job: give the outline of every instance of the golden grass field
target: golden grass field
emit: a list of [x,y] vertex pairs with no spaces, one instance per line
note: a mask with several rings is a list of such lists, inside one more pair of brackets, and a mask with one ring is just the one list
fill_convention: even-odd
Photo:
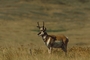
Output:
[[[90,24],[90,1],[88,0],[63,0],[65,1],[61,0],[10,0],[6,1],[4,0],[0,0],[0,60],[90,60]],[[53,34],[57,35],[62,34],[66,35],[69,39],[68,48],[68,53],[67,57],[64,56],[64,52],[60,49],[54,49],[52,54],[48,54],[47,49],[47,48],[44,44],[41,37],[37,35],[38,31],[37,25],[37,21],[38,23],[39,21],[41,26],[43,21],[45,22],[45,25],[47,29],[48,34]]]

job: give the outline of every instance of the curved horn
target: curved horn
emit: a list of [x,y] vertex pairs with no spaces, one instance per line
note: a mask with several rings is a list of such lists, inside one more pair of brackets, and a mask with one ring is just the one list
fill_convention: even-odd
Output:
[[44,21],[43,23],[43,30],[44,28]]
[[37,22],[38,26],[36,27],[40,28],[39,23],[40,22]]

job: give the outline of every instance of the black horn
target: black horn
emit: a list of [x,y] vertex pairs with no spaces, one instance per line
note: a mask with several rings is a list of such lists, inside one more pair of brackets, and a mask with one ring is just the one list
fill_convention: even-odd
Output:
[[38,26],[36,27],[40,28],[39,23],[40,22],[37,22]]
[[44,26],[44,21],[43,24],[43,31],[45,27]]

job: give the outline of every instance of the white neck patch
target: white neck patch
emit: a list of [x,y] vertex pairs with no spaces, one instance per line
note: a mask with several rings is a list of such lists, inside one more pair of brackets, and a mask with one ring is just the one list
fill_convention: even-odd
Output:
[[46,36],[43,36],[44,41],[46,38]]
[[50,36],[46,43],[47,45],[48,46],[50,42],[50,38],[51,40]]

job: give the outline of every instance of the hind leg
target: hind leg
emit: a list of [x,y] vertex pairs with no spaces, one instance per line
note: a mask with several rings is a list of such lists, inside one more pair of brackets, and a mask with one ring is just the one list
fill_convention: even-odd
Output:
[[63,44],[61,48],[62,48],[62,49],[65,53],[66,57],[67,55],[67,45],[65,45]]

